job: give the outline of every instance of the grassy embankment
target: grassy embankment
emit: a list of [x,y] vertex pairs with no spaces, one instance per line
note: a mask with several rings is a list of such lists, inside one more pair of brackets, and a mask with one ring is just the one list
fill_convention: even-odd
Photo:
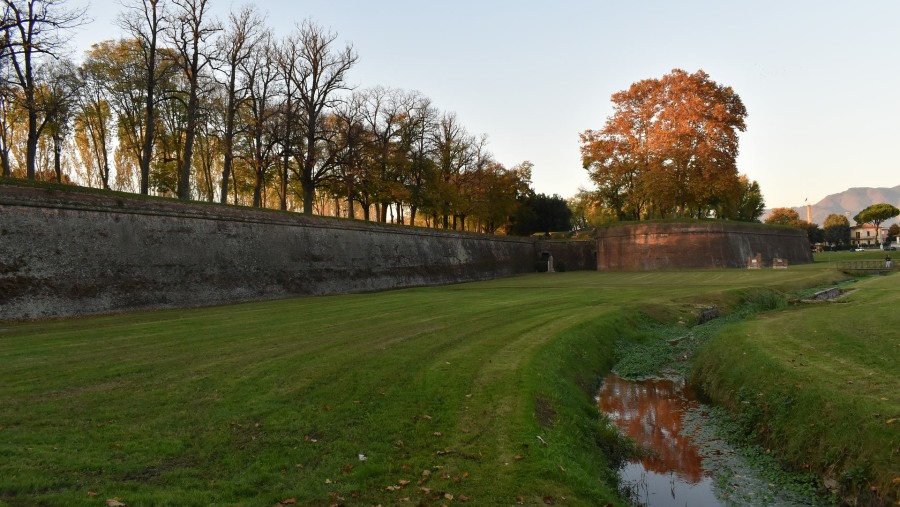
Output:
[[[900,500],[900,311],[900,294],[897,275],[868,278],[844,288],[852,293],[834,302],[796,305],[724,327],[696,356],[691,377],[716,401],[738,415],[748,433],[778,454],[779,459],[798,469],[811,469],[822,475],[845,496],[857,502],[893,505]],[[884,258],[884,251],[817,254],[817,262]]]
[[476,505],[514,504],[543,505],[546,500],[568,505],[620,504],[605,479],[613,473],[597,448],[616,454],[615,438],[598,421],[592,398],[596,380],[612,364],[614,341],[629,337],[633,317],[640,312],[672,322],[688,317],[695,303],[736,304],[747,287],[769,287],[790,291],[831,281],[837,274],[818,265],[785,270],[721,270],[623,274],[573,273],[525,276],[491,282],[360,295],[303,299],[181,311],[156,312],[5,326],[0,333],[0,505],[100,505],[114,497],[129,505],[271,505],[294,498],[298,504],[393,505],[408,497],[413,505],[468,501]]

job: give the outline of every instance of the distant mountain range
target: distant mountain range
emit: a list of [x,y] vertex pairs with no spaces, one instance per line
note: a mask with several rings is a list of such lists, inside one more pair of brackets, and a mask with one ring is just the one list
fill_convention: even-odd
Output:
[[[849,213],[848,218],[853,226],[853,216],[872,204],[881,203],[888,203],[900,208],[900,185],[890,188],[871,188],[865,187],[851,188],[842,192],[830,195],[812,205],[812,222],[821,226],[827,216],[833,213],[842,214]],[[797,211],[801,219],[805,221],[807,217],[806,205],[792,208]],[[771,209],[767,209],[763,214],[763,218],[767,217]]]

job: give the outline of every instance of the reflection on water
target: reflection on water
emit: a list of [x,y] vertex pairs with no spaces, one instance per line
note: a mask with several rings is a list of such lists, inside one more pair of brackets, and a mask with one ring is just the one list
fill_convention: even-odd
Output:
[[697,407],[694,394],[687,388],[682,380],[650,379],[639,381],[626,381],[611,373],[605,380],[598,394],[600,408],[617,427],[640,445],[653,450],[651,454],[638,461],[628,464],[621,472],[622,479],[632,492],[635,501],[654,507],[671,506],[715,506],[722,505],[713,495],[711,474],[703,471],[699,449],[691,441],[690,437],[682,434],[682,415],[686,410]]

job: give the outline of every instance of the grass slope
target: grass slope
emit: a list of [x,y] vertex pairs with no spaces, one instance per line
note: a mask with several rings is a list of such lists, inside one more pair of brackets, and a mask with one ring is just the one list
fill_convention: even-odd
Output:
[[776,287],[787,291],[824,283],[839,276],[817,265],[781,271],[722,270],[642,273],[565,273],[525,276],[490,282],[369,294],[301,299],[179,311],[155,312],[5,326],[0,333],[0,505],[103,505],[106,498],[118,498],[129,505],[272,505],[290,498],[302,505],[392,505],[405,500],[426,505],[465,501],[479,505],[564,503],[568,505],[620,504],[605,480],[612,473],[598,448],[614,458],[614,440],[599,422],[592,398],[596,380],[612,363],[613,342],[630,334],[630,320],[638,311],[670,320],[687,319],[694,303],[732,304],[749,287]]
[[900,500],[900,314],[896,310],[900,302],[897,275],[866,279],[851,286],[856,291],[837,302],[795,306],[726,327],[697,357],[694,367],[694,378],[713,399],[739,414],[749,430],[778,452],[781,459],[799,469],[810,468],[835,480],[843,495],[853,498],[859,505],[876,504],[893,505]]

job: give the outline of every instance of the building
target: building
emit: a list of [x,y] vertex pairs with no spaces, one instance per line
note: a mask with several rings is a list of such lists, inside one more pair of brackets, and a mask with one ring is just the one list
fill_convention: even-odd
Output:
[[876,228],[873,224],[867,224],[852,226],[850,230],[850,237],[851,244],[855,247],[878,247],[887,239],[887,228],[883,227]]

